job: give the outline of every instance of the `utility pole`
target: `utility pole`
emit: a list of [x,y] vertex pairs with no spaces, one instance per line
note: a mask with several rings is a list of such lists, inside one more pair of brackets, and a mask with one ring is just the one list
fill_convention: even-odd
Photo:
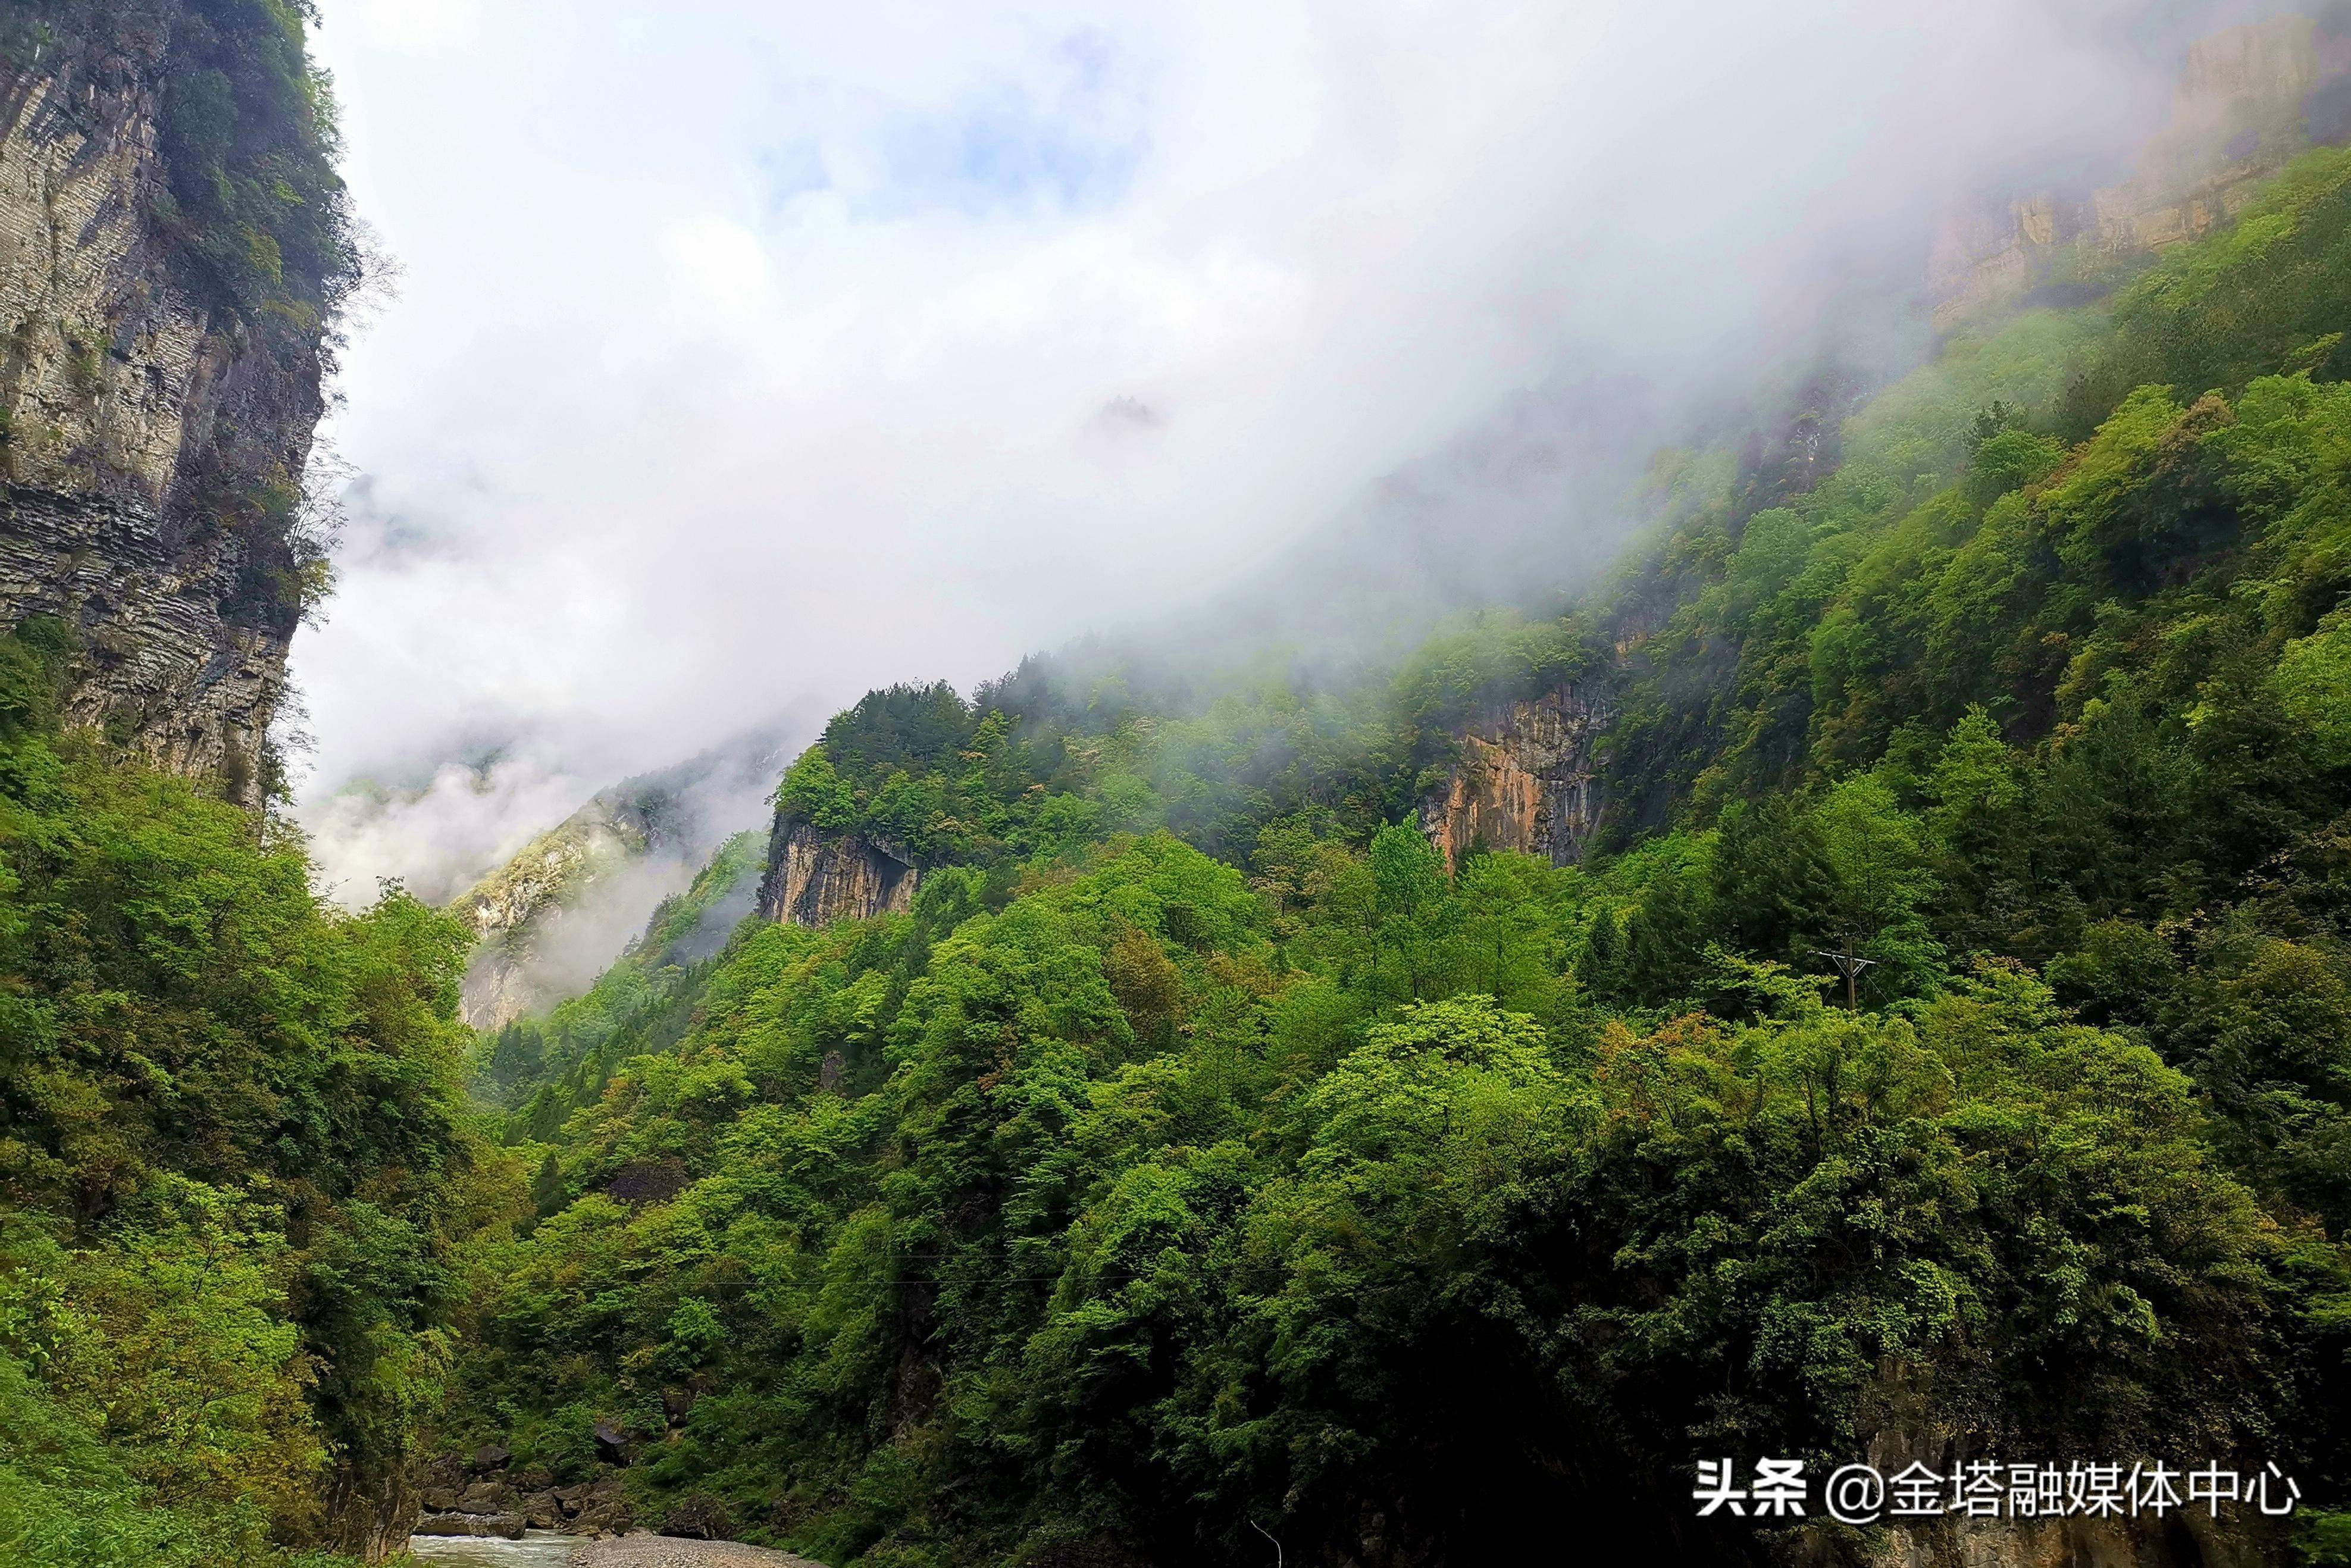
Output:
[[1844,977],[1847,988],[1849,1009],[1857,1013],[1857,976],[1861,970],[1873,965],[1878,961],[1861,957],[1850,951],[1851,943],[1847,942],[1846,950],[1839,951],[1814,949],[1813,955],[1827,958]]

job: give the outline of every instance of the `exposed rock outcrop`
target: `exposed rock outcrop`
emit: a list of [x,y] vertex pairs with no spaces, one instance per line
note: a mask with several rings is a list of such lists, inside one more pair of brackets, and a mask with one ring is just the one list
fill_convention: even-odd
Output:
[[770,839],[768,865],[760,888],[758,907],[762,917],[786,924],[817,927],[842,920],[909,910],[919,873],[909,858],[892,846],[862,834],[830,834],[787,813],[779,813]]
[[[639,929],[660,900],[686,887],[695,870],[732,832],[756,823],[758,802],[784,752],[778,731],[759,728],[667,769],[631,779],[602,791],[454,902],[452,907],[472,928],[478,943],[463,982],[461,1014],[475,1029],[494,1030],[554,1003],[618,956],[625,933]],[[750,910],[747,875],[739,894],[712,910],[713,924],[728,929]]]
[[495,1513],[459,1512],[428,1513],[419,1518],[411,1533],[418,1535],[467,1537],[521,1540],[528,1525],[523,1515],[517,1512]]
[[156,130],[163,45],[153,39],[148,57],[109,57],[104,71],[0,78],[0,628],[40,613],[64,621],[80,643],[63,699],[67,723],[98,728],[173,772],[220,776],[233,798],[259,799],[266,732],[284,690],[286,650],[300,614],[307,563],[296,545],[292,512],[322,404],[319,331],[276,324],[266,345],[244,323],[203,303],[184,284],[153,219],[166,194]]
[[1515,702],[1485,714],[1458,738],[1458,753],[1447,779],[1420,802],[1419,821],[1432,842],[1455,867],[1478,850],[1508,850],[1542,855],[1560,866],[1578,862],[1601,820],[1602,791],[1593,759],[1594,744],[1614,716],[1606,705],[1573,687],[1562,687],[1533,699]]
[[599,796],[555,828],[538,838],[456,902],[453,908],[471,926],[479,944],[463,979],[461,1010],[465,1021],[476,1029],[497,1029],[532,1010],[540,999],[538,938],[552,914],[579,901],[599,883],[644,856],[652,846],[644,823],[611,798]]
[[2260,181],[2314,141],[2332,142],[2351,134],[2346,93],[2351,93],[2351,33],[2338,35],[2304,16],[2284,16],[2225,30],[2194,43],[2187,53],[2164,127],[2141,148],[2126,178],[2103,189],[2043,190],[1952,218],[1939,234],[1929,265],[1929,295],[1935,326],[1943,329],[1992,308],[2043,299],[2058,304],[2110,283],[2121,263],[2197,237],[2243,207]]

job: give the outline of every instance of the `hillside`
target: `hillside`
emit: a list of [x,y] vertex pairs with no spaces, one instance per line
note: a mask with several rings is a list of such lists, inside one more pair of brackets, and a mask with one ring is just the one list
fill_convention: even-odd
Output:
[[[578,994],[609,963],[660,902],[687,889],[699,866],[756,817],[783,754],[781,741],[769,730],[756,730],[673,767],[627,779],[599,793],[568,818],[531,841],[452,904],[476,936],[463,988],[462,1013],[473,1028],[495,1030]],[[748,913],[753,889],[747,883],[733,915]]]
[[[1341,644],[1322,632],[1406,593],[1449,538],[1408,483],[1194,621],[1035,657],[967,695],[946,682],[872,690],[790,761],[751,743],[607,789],[447,910],[399,891],[346,912],[272,800],[287,646],[328,585],[326,520],[302,477],[362,255],[308,6],[270,0],[0,0],[0,1564],[60,1568],[336,1568],[400,1560],[413,1531],[663,1531],[789,1547],[839,1568],[1455,1568],[1546,1555],[1781,1568],[2344,1568],[2351,1550],[2351,12],[2258,21],[2189,47],[2170,120],[2132,166],[2010,190],[1938,247],[1903,372],[1832,354],[1728,402],[1640,468],[1635,538],[1604,574],[1562,582],[1608,503],[1586,495],[1549,541],[1535,500],[1491,535],[1525,557],[1447,562],[1428,601]],[[1588,393],[1520,403],[1552,467],[1612,486],[1660,413]],[[1857,1464],[1922,1484],[1926,1501],[1833,1516],[1822,1482]],[[1313,604],[1294,642],[1224,632],[1280,604]],[[1766,1511],[1766,1460],[1802,1467],[1805,1509]],[[1515,576],[1493,608],[1436,609]],[[774,785],[767,831],[732,831]]]
[[349,916],[319,900],[300,842],[261,809],[283,786],[270,738],[293,632],[328,589],[329,518],[301,486],[339,326],[363,259],[340,175],[332,100],[308,58],[305,7],[223,0],[6,4],[0,8],[0,1562],[49,1568],[141,1563],[201,1568],[381,1560],[406,1540],[417,1435],[450,1364],[457,1241],[496,1214],[519,1180],[477,1134],[461,1077],[469,1037],[455,1014],[466,936],[456,923],[395,893]]
[[[484,1266],[455,1435],[496,1437],[559,1475],[591,1472],[597,1420],[632,1427],[639,1511],[690,1508],[838,1562],[1153,1563],[1187,1558],[1404,1563],[1483,1561],[1572,1519],[1580,1538],[1680,1561],[2335,1562],[2325,1521],[2290,1538],[2246,1510],[2217,1521],[1955,1520],[1862,1531],[1692,1516],[1695,1461],[1728,1453],[1929,1467],[2216,1456],[2282,1466],[2321,1509],[2343,1506],[2351,1039],[2349,711],[2351,152],[2294,159],[2210,230],[2068,309],[2032,308],[1951,336],[1919,371],[1821,423],[1841,394],[1801,389],[1777,439],[1658,457],[1645,539],[1563,618],[1472,617],[1386,670],[1331,683],[1278,652],[1230,680],[1108,656],[1035,661],[967,701],[944,686],[879,691],[837,718],[778,790],[766,912],[714,961],[665,980],[658,1050],[535,1090],[507,1134],[538,1167],[538,1224]],[[794,903],[827,873],[867,902]]]

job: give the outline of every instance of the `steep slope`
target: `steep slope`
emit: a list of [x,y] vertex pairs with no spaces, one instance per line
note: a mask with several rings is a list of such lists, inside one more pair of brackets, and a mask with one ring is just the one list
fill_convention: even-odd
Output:
[[0,1560],[78,1568],[231,1568],[383,1559],[403,1543],[413,1510],[410,1450],[450,1344],[459,1239],[503,1208],[507,1166],[477,1137],[461,1084],[466,1035],[455,1012],[465,935],[456,923],[394,893],[355,915],[322,904],[300,845],[256,810],[277,785],[267,737],[294,627],[327,585],[324,528],[301,491],[338,311],[360,277],[360,254],[338,173],[331,99],[307,56],[307,6],[242,0],[0,0]]
[[1928,289],[1934,322],[1945,330],[1987,311],[2020,303],[2079,301],[2108,288],[2146,256],[2196,238],[2238,214],[2262,181],[2311,145],[2351,138],[2351,26],[2338,11],[2319,19],[2290,15],[2225,30],[2190,44],[2163,128],[2140,149],[2124,180],[2097,189],[2043,189],[1949,220],[1937,239]]
[[1290,1561],[1388,1567],[1505,1560],[1565,1521],[1600,1554],[1690,1563],[2234,1564],[2290,1560],[2294,1540],[2252,1508],[2150,1518],[1880,1517],[1864,1529],[1695,1514],[1697,1462],[1768,1454],[1976,1477],[2113,1460],[2291,1471],[2313,1508],[2351,1503],[2345,1322],[2351,1219],[2351,152],[2292,161],[2225,219],[2087,305],[1987,319],[1858,407],[1800,388],[1779,440],[1661,456],[1649,531],[1610,580],[1554,620],[1473,617],[1386,669],[1332,682],[1284,657],[1211,679],[1102,654],[1034,662],[967,701],[944,686],[879,691],[834,720],[778,789],[778,842],[878,846],[919,873],[904,908],[823,925],[756,923],[648,1001],[643,1052],[537,1098],[507,1132],[539,1164],[538,1229],[501,1256],[454,1433],[585,1471],[598,1419],[638,1435],[637,1501],[866,1563]]
[[0,627],[46,615],[73,634],[62,716],[187,777],[216,777],[232,799],[254,804],[272,781],[266,734],[283,689],[292,631],[326,584],[325,541],[303,516],[300,484],[318,418],[328,320],[358,276],[357,254],[331,160],[333,133],[312,93],[297,24],[262,10],[198,5],[36,5],[14,0],[0,14]]
[[672,768],[632,779],[601,792],[556,827],[537,838],[451,905],[475,934],[477,946],[464,983],[464,1015],[476,1029],[496,1030],[583,990],[662,899],[684,889],[699,866],[755,815],[784,754],[778,733],[758,729]]

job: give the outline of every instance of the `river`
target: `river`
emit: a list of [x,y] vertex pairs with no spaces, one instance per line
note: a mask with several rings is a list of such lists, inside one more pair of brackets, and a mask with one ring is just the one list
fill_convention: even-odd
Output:
[[576,1537],[550,1531],[531,1530],[519,1542],[496,1538],[418,1535],[410,1537],[409,1552],[421,1563],[455,1565],[458,1568],[562,1568],[581,1541]]

